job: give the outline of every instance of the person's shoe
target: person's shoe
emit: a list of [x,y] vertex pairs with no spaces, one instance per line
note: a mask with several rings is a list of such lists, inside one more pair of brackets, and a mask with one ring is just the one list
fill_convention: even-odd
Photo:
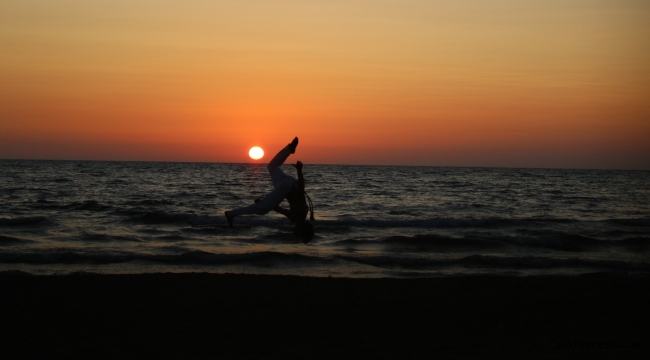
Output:
[[229,212],[230,211],[225,211],[225,215],[227,219],[227,221],[230,227],[233,228],[234,228],[233,223],[233,218],[230,217]]
[[295,151],[298,145],[299,139],[298,141],[298,137],[295,137],[291,143],[289,145],[291,151],[290,152],[291,154],[295,153]]

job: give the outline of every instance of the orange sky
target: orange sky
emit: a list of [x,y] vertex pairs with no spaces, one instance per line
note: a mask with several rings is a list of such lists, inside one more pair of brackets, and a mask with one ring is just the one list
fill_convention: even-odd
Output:
[[297,135],[302,139],[297,159],[310,163],[650,169],[650,2],[644,0],[416,1],[248,1],[90,1],[2,0],[0,10],[0,158],[249,162],[248,148],[259,144],[270,155]]

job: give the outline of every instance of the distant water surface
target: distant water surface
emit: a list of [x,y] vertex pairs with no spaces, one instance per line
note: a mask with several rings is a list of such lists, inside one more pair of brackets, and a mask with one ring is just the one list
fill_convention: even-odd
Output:
[[[650,273],[650,171],[632,171],[365,166],[305,165],[306,189],[314,201],[317,235],[310,244],[302,244],[291,234],[292,223],[278,214],[236,218],[235,230],[229,228],[222,213],[227,209],[248,205],[272,189],[265,165],[241,164],[0,160],[0,271],[19,270],[37,274],[55,274],[81,271],[107,273],[180,272],[196,271],[362,277],[406,277],[472,274],[524,275],[611,272],[635,275]],[[296,173],[292,166],[285,166],[285,173]]]

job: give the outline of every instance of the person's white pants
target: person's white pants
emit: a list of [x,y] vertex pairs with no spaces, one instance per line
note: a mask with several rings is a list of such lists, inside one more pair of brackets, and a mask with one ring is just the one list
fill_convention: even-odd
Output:
[[233,210],[229,213],[231,217],[253,214],[262,215],[267,213],[280,204],[297,184],[297,180],[291,176],[285,174],[280,167],[291,153],[290,145],[286,145],[270,162],[267,167],[272,179],[274,190],[266,196],[259,202],[246,207],[238,208]]

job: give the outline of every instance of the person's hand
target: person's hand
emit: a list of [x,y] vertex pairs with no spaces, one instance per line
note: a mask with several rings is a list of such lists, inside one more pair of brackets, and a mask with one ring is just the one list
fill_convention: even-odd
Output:
[[255,199],[254,202],[254,203],[258,203],[262,200],[258,198],[259,199]]
[[293,165],[297,170],[301,171],[303,167],[303,163],[301,161],[297,161],[297,163]]

